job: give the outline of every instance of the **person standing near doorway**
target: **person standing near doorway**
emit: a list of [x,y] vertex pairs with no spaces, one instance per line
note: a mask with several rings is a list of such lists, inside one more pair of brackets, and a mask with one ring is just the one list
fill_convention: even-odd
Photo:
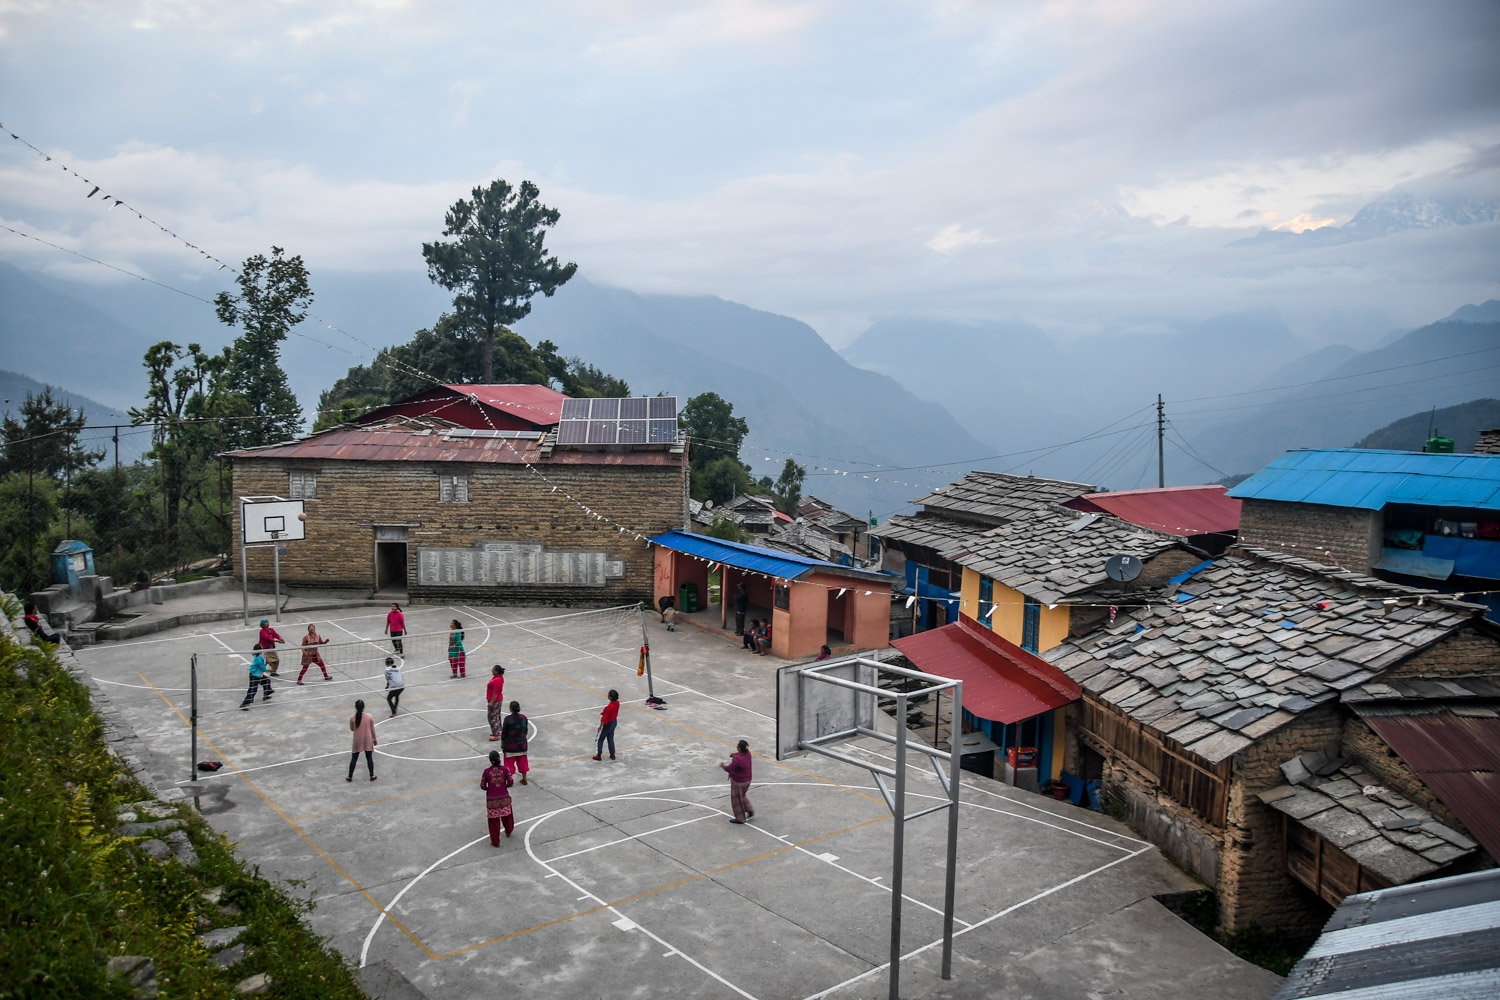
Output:
[[733,608],[735,615],[736,628],[735,633],[738,637],[745,633],[745,618],[748,608],[749,599],[747,585],[743,580],[736,584],[736,590],[733,600]]
[[398,604],[393,601],[391,608],[386,617],[386,625],[384,630],[391,638],[394,652],[399,655],[404,655],[402,636],[404,635],[404,616]]

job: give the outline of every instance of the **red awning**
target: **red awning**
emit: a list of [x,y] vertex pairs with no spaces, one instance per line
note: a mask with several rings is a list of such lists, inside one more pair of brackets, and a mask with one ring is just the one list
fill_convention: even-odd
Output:
[[977,717],[1010,725],[1073,702],[1081,697],[1081,688],[1057,668],[961,614],[959,621],[935,629],[891,641],[893,645],[920,670],[964,682],[963,708]]
[[1500,857],[1500,772],[1500,719],[1456,716],[1447,712],[1428,714],[1394,715],[1368,715],[1363,718],[1457,817],[1492,857]]
[[1184,536],[1233,532],[1239,528],[1241,500],[1227,496],[1226,488],[1218,485],[1206,485],[1085,494],[1063,505],[1080,511],[1109,513],[1131,523],[1173,535]]

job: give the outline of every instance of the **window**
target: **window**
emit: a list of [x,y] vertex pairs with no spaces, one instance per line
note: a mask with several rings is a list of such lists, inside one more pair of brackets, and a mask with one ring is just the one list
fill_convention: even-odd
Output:
[[467,475],[448,475],[444,474],[439,476],[440,484],[440,491],[439,502],[464,503],[468,502],[467,481]]
[[773,603],[775,608],[783,610],[789,610],[789,586],[778,583],[774,586],[773,599]]
[[288,499],[312,499],[316,497],[316,473],[308,471],[290,471]]
[[1037,601],[1028,597],[1024,600],[1023,617],[1022,648],[1033,653],[1039,652],[1040,613],[1041,607]]
[[993,580],[981,577],[979,588],[979,597],[978,618],[983,624],[988,624],[995,609],[993,593],[994,585]]

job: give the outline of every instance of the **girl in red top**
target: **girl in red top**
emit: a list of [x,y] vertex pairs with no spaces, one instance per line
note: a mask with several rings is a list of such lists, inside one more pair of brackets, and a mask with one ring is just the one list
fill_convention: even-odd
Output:
[[619,710],[619,695],[617,690],[610,689],[608,693],[609,701],[602,711],[600,724],[596,739],[596,754],[591,758],[596,761],[601,760],[605,742],[608,742],[610,759],[616,759],[616,750],[614,736]]
[[398,604],[393,602],[386,618],[385,632],[390,635],[393,646],[394,652],[398,654],[404,654],[402,637],[404,633],[404,616]]
[[491,731],[489,741],[500,741],[502,725],[504,718],[503,690],[504,686],[504,667],[497,664],[492,667],[492,678],[487,684],[486,693],[488,720]]

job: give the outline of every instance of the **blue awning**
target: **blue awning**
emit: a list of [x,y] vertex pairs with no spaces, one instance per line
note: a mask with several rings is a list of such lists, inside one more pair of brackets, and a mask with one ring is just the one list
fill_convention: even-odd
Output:
[[1454,561],[1450,559],[1439,559],[1415,550],[1391,548],[1383,548],[1380,561],[1374,564],[1374,568],[1386,570],[1390,572],[1436,580],[1446,580],[1454,571]]
[[770,548],[726,541],[708,536],[673,530],[649,539],[650,543],[700,558],[773,577],[795,580],[813,571],[891,586],[896,579],[889,575],[809,558]]
[[1424,541],[1423,554],[1432,558],[1453,560],[1454,566],[1452,571],[1455,575],[1488,579],[1500,579],[1500,541],[1446,536],[1429,534]]

